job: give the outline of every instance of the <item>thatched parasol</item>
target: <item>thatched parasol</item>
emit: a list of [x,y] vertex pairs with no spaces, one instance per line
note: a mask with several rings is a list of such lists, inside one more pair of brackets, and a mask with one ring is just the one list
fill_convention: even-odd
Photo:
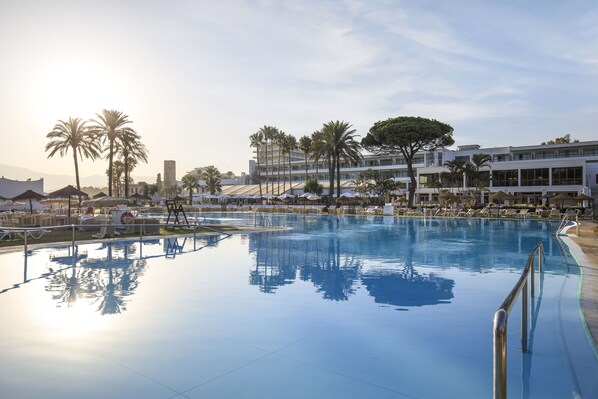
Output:
[[96,199],[100,198],[105,197],[108,195],[101,191],[95,195],[91,198]]
[[593,197],[587,195],[582,193],[575,197],[574,199],[578,201],[586,201],[593,200]]
[[506,199],[509,199],[510,195],[502,191],[497,191],[499,192],[493,193],[491,195],[491,199],[493,200],[497,199],[496,200],[502,201]]
[[560,193],[560,194],[554,196],[549,199],[552,202],[560,202],[561,204],[561,209],[564,205],[564,202],[567,201],[571,201],[576,199],[564,193]]
[[64,198],[64,197],[68,198],[68,215],[70,218],[71,210],[71,196],[78,196],[79,198],[83,196],[88,198],[88,194],[84,192],[79,190],[72,185],[68,185],[47,195],[50,198]]
[[84,206],[85,205],[94,206],[100,206],[98,207],[107,206],[112,206],[122,204],[127,204],[129,203],[128,199],[124,198],[118,198],[107,196],[99,198],[90,200],[83,201]]
[[31,190],[28,190],[12,198],[13,201],[22,200],[29,200],[30,208],[30,213],[33,213],[32,208],[32,199],[39,200],[46,198],[47,197],[42,194],[40,194]]

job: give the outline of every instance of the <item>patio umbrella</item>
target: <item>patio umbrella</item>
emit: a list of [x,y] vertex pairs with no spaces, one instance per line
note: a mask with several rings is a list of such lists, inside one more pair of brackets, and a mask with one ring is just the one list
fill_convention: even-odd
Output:
[[497,191],[499,192],[493,193],[491,195],[492,200],[497,200],[502,201],[506,199],[510,199],[508,194],[502,191]]
[[122,204],[127,204],[129,203],[128,199],[124,198],[117,198],[109,196],[99,198],[90,200],[83,201],[84,206],[85,205],[96,206],[102,207],[103,206],[112,206]]
[[582,193],[575,197],[574,199],[580,201],[584,201],[588,200],[588,201],[593,199],[594,198]]
[[108,195],[106,194],[105,193],[101,191],[102,192],[100,192],[92,197],[94,199],[103,198],[101,197],[105,197]]
[[83,196],[88,197],[88,194],[84,192],[79,190],[72,185],[68,185],[47,195],[49,198],[53,198],[64,197],[68,198],[68,215],[70,218],[71,210],[71,196],[77,196],[81,197]]
[[560,193],[560,194],[554,196],[550,198],[550,201],[558,202],[559,200],[561,203],[561,209],[564,205],[564,202],[567,200],[574,200],[574,198],[564,193]]
[[32,211],[32,199],[39,200],[46,198],[47,197],[43,195],[38,193],[31,190],[28,190],[12,198],[13,201],[20,200],[29,200],[30,208],[30,213],[34,213]]

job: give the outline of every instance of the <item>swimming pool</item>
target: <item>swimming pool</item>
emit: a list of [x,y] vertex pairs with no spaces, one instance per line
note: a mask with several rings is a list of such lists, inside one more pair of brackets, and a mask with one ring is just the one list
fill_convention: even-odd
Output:
[[[552,235],[556,225],[540,221],[504,221],[375,217],[268,215],[272,226],[289,226],[290,230],[198,239],[186,238],[86,244],[33,250],[26,258],[22,252],[0,254],[0,354],[0,390],[6,398],[60,397],[65,398],[258,398],[490,398],[492,393],[492,315],[520,275],[530,250],[542,239],[545,246],[545,272],[540,279],[540,296],[535,302],[529,355],[519,353],[519,307],[512,310],[509,323],[508,392],[510,397],[549,398],[598,397],[598,363],[579,316],[578,301],[579,269],[565,249]],[[253,224],[253,215],[213,214],[210,220]]]

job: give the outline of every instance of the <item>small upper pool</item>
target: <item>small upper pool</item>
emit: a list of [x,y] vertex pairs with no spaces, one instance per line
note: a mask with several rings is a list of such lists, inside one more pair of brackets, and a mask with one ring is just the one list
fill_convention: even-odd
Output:
[[[0,254],[0,396],[10,398],[487,398],[492,397],[492,320],[494,312],[517,281],[531,249],[543,240],[545,253],[544,273],[537,279],[528,355],[519,351],[519,305],[514,307],[509,320],[508,355],[508,396],[521,398],[598,398],[598,361],[580,316],[578,301],[580,270],[564,245],[552,235],[557,225],[535,220],[510,221],[296,215],[268,215],[268,224],[286,227],[290,230],[220,237],[184,237],[155,240],[108,242],[36,249],[26,255],[21,251]],[[208,222],[254,224],[253,214],[211,214]]]

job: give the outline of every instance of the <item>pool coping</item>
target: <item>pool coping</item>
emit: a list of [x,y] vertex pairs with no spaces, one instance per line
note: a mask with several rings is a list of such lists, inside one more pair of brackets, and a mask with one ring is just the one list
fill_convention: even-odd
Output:
[[[574,226],[570,226],[567,230],[567,234],[559,237],[567,246],[578,264],[580,268],[582,277],[581,279],[579,300],[580,308],[587,330],[588,336],[594,343],[594,352],[598,357],[598,238],[593,231],[598,223],[591,221],[584,221],[579,223],[579,230]],[[580,235],[568,233],[570,231],[574,231]]]

